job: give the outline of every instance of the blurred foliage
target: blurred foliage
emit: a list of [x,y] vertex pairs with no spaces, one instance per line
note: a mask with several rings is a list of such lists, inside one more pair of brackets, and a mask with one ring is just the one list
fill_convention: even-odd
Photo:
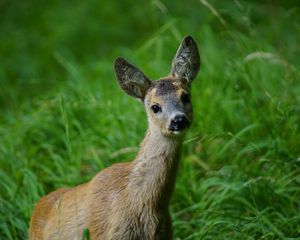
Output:
[[131,0],[117,1],[42,1],[32,0],[28,1],[0,1],[0,10],[0,216],[0,239],[26,239],[28,224],[34,204],[42,195],[63,186],[72,186],[89,180],[97,171],[115,162],[132,160],[146,127],[146,121],[142,106],[121,92],[117,85],[113,70],[113,60],[120,55],[126,57],[152,78],[156,79],[168,73],[171,60],[183,35],[192,35],[197,41],[201,52],[202,62],[201,71],[193,86],[193,99],[195,111],[195,121],[186,138],[181,166],[171,208],[176,239],[299,239],[300,233],[299,201],[300,197],[300,145],[300,70],[300,14],[298,1],[243,1],[239,0],[135,1]]

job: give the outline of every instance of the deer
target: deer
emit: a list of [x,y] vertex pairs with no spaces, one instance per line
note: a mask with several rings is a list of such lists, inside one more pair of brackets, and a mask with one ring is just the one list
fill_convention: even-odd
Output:
[[171,218],[169,210],[170,201],[174,188],[184,135],[193,121],[193,111],[191,99],[191,84],[200,69],[200,57],[197,45],[192,37],[186,35],[181,42],[173,60],[170,74],[157,80],[151,80],[141,71],[122,57],[118,57],[115,61],[114,66],[116,77],[121,88],[129,95],[137,99],[144,105],[148,121],[148,129],[138,151],[136,158],[132,162],[114,164],[100,171],[89,182],[70,188],[63,188],[50,193],[39,200],[35,207],[30,223],[29,236],[30,240],[81,240],[88,230],[90,240],[169,240],[173,239]]

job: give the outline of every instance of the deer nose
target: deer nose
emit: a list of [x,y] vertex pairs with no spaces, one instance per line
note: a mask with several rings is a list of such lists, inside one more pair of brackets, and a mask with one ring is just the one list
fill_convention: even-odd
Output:
[[188,127],[190,123],[190,122],[186,116],[184,115],[176,115],[171,121],[169,130],[170,129],[172,131],[179,131],[184,129]]

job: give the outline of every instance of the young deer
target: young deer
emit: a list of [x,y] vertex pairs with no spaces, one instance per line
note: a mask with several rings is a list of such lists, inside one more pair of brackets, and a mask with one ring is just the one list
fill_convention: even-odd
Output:
[[117,58],[115,62],[116,76],[121,87],[126,93],[140,100],[144,104],[148,118],[149,127],[138,154],[134,161],[127,163],[121,163],[115,164],[99,172],[91,181],[70,189],[61,189],[51,193],[41,199],[37,204],[30,223],[30,240],[55,240],[53,239],[71,240],[82,239],[84,230],[88,229],[92,240],[160,240],[172,239],[172,227],[168,207],[174,186],[184,131],[190,126],[193,113],[190,98],[190,89],[192,80],[196,77],[200,67],[200,58],[197,46],[193,39],[189,36],[184,38],[174,58],[170,75],[153,82],[138,69],[122,58]]

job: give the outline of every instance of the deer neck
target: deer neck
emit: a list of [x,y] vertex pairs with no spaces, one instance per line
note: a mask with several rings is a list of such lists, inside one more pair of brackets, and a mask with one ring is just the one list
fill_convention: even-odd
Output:
[[143,141],[142,140],[141,148],[136,158],[133,163],[133,169],[129,181],[130,190],[136,202],[140,203],[144,206],[147,205],[153,207],[167,207],[174,187],[179,158],[180,156],[182,141],[182,137],[169,137],[165,136],[158,130],[150,126]]

